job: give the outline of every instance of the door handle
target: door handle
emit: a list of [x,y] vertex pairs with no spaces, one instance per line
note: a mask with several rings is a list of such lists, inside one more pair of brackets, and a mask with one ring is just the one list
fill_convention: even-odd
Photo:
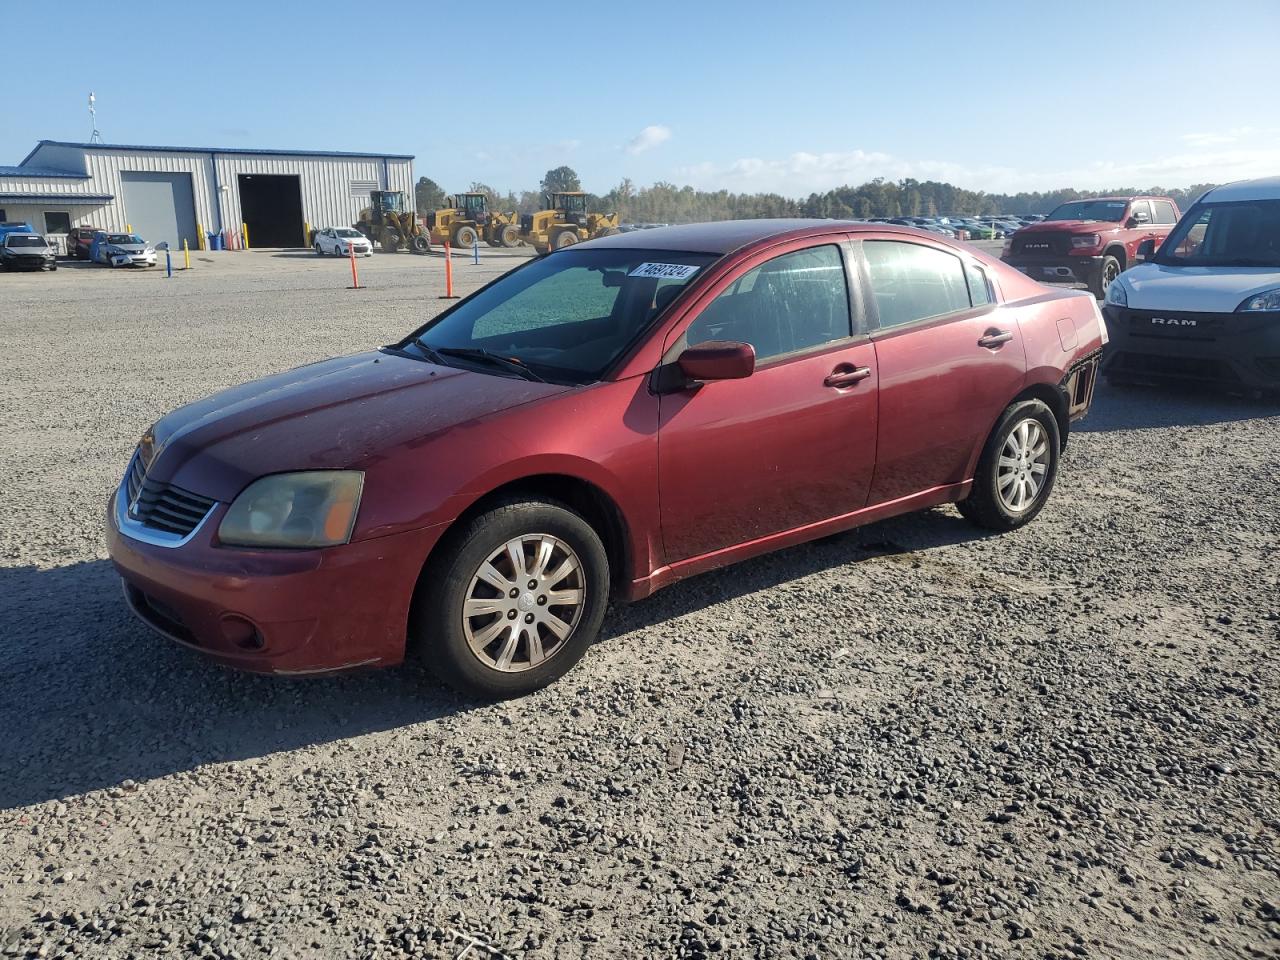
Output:
[[979,346],[992,349],[997,348],[1013,339],[1013,333],[1010,331],[993,329],[988,331],[976,342]]
[[854,368],[844,366],[834,369],[824,380],[824,386],[835,388],[842,388],[854,386],[859,382],[870,377],[873,371],[868,367],[858,367]]

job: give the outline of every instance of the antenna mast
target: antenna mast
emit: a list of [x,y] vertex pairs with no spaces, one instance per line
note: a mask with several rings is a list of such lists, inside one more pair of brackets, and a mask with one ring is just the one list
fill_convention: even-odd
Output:
[[95,105],[96,99],[95,94],[91,91],[88,97],[88,106],[91,123],[91,143],[103,143],[102,138],[96,124],[96,114]]

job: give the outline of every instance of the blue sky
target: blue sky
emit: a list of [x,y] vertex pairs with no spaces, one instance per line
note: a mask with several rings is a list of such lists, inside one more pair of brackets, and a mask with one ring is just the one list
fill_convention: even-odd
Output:
[[96,91],[99,127],[107,142],[384,151],[416,154],[415,170],[453,191],[479,179],[501,190],[534,188],[545,170],[565,162],[578,171],[586,189],[602,193],[626,176],[641,186],[660,180],[741,191],[769,190],[796,196],[878,176],[944,179],[965,187],[998,191],[1060,187],[1170,186],[1280,173],[1280,117],[1275,108],[1280,0],[1014,3],[659,0],[651,2],[273,2],[168,3],[114,16],[108,4],[7,4],[6,34],[39,38],[39,68],[16,74],[19,95],[0,98],[0,163],[17,163],[39,139],[88,139],[87,93]]

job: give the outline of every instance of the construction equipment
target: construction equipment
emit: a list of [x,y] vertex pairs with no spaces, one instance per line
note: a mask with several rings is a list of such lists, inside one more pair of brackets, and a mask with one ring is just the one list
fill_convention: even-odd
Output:
[[453,195],[453,206],[434,211],[426,216],[430,239],[437,244],[451,243],[454,247],[466,249],[482,238],[490,247],[514,247],[520,244],[516,213],[497,213],[488,211],[486,193],[468,192]]
[[429,237],[412,211],[405,211],[404,194],[397,191],[371,191],[370,196],[370,206],[362,210],[359,221],[353,226],[372,242],[377,240],[384,252],[394,252],[400,249],[408,249],[415,253],[426,253],[430,250]]
[[519,236],[522,241],[533,246],[540,255],[579,242],[620,233],[618,214],[604,214],[588,213],[586,207],[587,195],[580,191],[551,192],[546,198],[544,209],[536,213],[522,215]]

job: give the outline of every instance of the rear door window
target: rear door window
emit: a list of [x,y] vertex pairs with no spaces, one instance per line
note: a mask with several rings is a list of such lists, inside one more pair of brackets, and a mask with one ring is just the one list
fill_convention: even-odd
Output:
[[868,266],[871,288],[881,328],[890,328],[971,309],[969,285],[964,266],[959,257],[935,248],[906,242],[870,240],[863,242],[862,247]]
[[1175,208],[1172,202],[1168,201],[1161,201],[1157,200],[1151,202],[1154,214],[1154,222],[1158,224],[1172,224],[1176,223],[1177,219]]

